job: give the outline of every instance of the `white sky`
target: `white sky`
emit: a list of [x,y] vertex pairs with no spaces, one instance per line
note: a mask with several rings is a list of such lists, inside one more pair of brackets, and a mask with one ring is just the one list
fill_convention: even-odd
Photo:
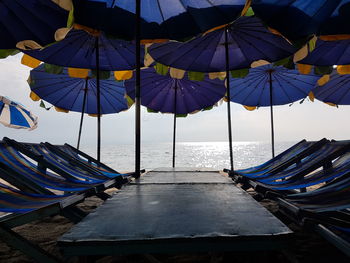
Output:
[[[54,143],[62,143],[66,142],[76,145],[80,114],[72,112],[67,114],[56,112],[53,108],[49,111],[39,107],[39,102],[34,102],[29,98],[30,88],[26,81],[29,75],[30,68],[20,64],[21,54],[0,61],[0,94],[8,97],[23,104],[39,118],[39,127],[35,130],[31,131],[11,129],[0,125],[0,135],[10,137],[18,140],[31,142],[48,141]],[[350,106],[332,107],[320,102],[311,102],[306,100],[303,104],[296,103],[290,107],[288,105],[275,107],[274,113],[275,119],[275,141],[294,141],[304,139],[317,140],[323,137],[334,139],[349,139],[350,129]],[[177,135],[178,141],[227,141],[227,125],[226,102],[220,106],[210,111],[201,112],[188,117],[178,119],[178,130]],[[251,113],[239,105],[231,102],[233,135],[234,141],[270,141],[270,113],[269,108],[261,108]],[[108,144],[132,144],[134,140],[134,106],[129,111],[118,114],[106,115],[102,117],[102,146]],[[172,142],[173,116],[168,114],[147,113],[143,108],[142,115],[142,142]],[[96,145],[96,118],[86,116],[83,131],[82,144],[89,145]]]

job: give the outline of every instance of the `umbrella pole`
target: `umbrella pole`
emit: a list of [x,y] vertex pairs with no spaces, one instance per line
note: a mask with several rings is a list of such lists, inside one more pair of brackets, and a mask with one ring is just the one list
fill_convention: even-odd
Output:
[[85,109],[87,95],[88,83],[88,78],[86,78],[85,81],[85,87],[84,91],[83,104],[81,113],[81,117],[79,131],[77,146],[77,150],[78,148],[79,150],[81,137],[83,121],[84,117]]
[[172,167],[175,168],[175,153],[176,137],[176,120],[177,104],[177,81],[175,78],[175,90],[174,107],[174,119],[173,136],[173,154]]
[[136,73],[135,96],[135,176],[136,178],[140,177],[140,171],[141,155],[140,151],[141,137],[141,122],[140,103],[141,105],[140,98],[140,81],[141,83],[140,74],[141,65],[140,62],[141,56],[140,29],[141,17],[140,19],[141,13],[141,0],[136,0],[136,21],[135,28],[136,38],[135,36],[136,44]]
[[96,75],[97,103],[97,149],[97,160],[100,161],[101,145],[101,114],[100,95],[100,74],[99,69],[100,71],[99,62],[99,37],[96,37],[95,43],[96,53]]
[[272,158],[276,157],[275,156],[274,136],[274,126],[273,109],[273,102],[272,85],[272,74],[270,70],[269,73],[269,82],[270,100],[270,107],[271,125],[271,135],[272,153]]
[[231,100],[230,91],[230,81],[229,62],[229,56],[228,37],[228,28],[225,28],[225,49],[226,69],[226,78],[227,96],[228,100],[227,102],[227,106],[228,126],[229,143],[230,157],[230,169],[233,174],[234,169],[233,158],[232,135],[231,118],[230,98]]

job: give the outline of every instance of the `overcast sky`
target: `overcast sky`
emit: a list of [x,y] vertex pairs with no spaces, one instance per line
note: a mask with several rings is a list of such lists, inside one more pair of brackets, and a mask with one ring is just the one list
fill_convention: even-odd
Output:
[[[0,125],[1,136],[7,136],[19,140],[31,142],[48,141],[55,143],[67,142],[76,145],[80,114],[72,112],[67,114],[56,112],[53,108],[49,111],[39,107],[39,102],[34,102],[29,98],[30,88],[26,81],[29,75],[30,68],[20,64],[21,54],[0,61],[0,95],[4,95],[23,104],[39,118],[39,127],[35,130],[31,131],[11,129]],[[288,105],[275,107],[275,135],[276,141],[295,141],[305,138],[311,140],[317,140],[323,137],[335,139],[349,139],[350,131],[350,106],[332,107],[320,102],[311,102],[306,100],[303,104],[296,103],[290,107]],[[227,141],[227,124],[226,103],[209,111],[201,112],[187,117],[178,119],[178,141]],[[270,115],[269,108],[261,108],[251,113],[238,104],[231,103],[232,109],[233,141],[270,141]],[[111,144],[132,144],[134,140],[134,119],[135,111],[133,106],[129,111],[118,114],[106,115],[102,117],[102,145]],[[171,142],[173,117],[169,114],[147,113],[143,108],[142,115],[142,142]],[[84,126],[82,140],[82,144],[93,146],[96,142],[96,118],[86,116]]]

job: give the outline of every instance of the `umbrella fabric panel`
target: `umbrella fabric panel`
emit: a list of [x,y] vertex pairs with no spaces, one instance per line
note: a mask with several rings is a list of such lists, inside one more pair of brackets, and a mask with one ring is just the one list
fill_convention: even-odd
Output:
[[[245,0],[206,0],[202,1],[194,0],[143,0],[141,4],[141,38],[144,39],[183,39],[200,33],[217,26],[231,22],[239,16],[245,4]],[[76,22],[90,27],[99,29],[117,36],[129,39],[134,39],[135,23],[135,1],[123,0],[114,1],[104,0],[95,0],[91,1],[81,0],[74,0]],[[99,19],[90,19],[94,17]]]
[[[175,92],[176,94],[176,114],[185,114],[190,113],[212,106],[224,96],[226,90],[222,80],[211,80],[207,78],[203,81],[192,81],[185,77],[182,79],[172,79],[169,75],[165,76],[157,74],[153,68],[149,68],[141,71],[141,104],[153,110],[165,113],[175,113]],[[135,98],[135,78],[125,81],[125,85],[127,93],[131,98]]]
[[21,128],[28,129],[32,129],[36,128],[37,124],[36,118],[32,116],[30,112],[26,110],[25,110],[20,106],[15,103],[11,102],[10,104],[6,103],[6,100],[5,103],[3,98],[1,102],[0,100],[0,123],[1,123],[7,127],[21,129]]
[[272,105],[282,105],[294,102],[298,100],[306,97],[314,86],[318,78],[317,76],[311,75],[302,75],[296,70],[289,70],[280,66],[276,67],[271,65],[268,65],[250,69],[249,74],[244,78],[234,78],[230,80],[231,92],[231,101],[248,106],[271,106],[270,97],[270,93],[269,70],[272,70],[271,77],[272,75],[272,96],[273,98]]
[[[273,62],[289,56],[296,51],[294,47],[283,38],[267,30],[259,19],[255,17],[241,17],[234,22],[228,29],[229,57],[229,70],[246,68],[250,67],[251,63],[261,59]],[[190,71],[205,72],[218,72],[226,70],[225,49],[225,30],[221,29],[212,32],[184,43],[172,42],[151,45],[148,50],[153,59],[158,62],[172,67]]]
[[[28,50],[23,52],[41,61],[52,64],[57,65],[76,68],[81,68],[96,69],[96,37],[83,30],[71,30],[64,39],[41,50]],[[99,70],[131,70],[136,67],[135,58],[135,45],[130,42],[106,37],[102,32],[98,37],[99,57]],[[143,60],[143,48],[141,51],[141,60]]]
[[[67,73],[67,69],[64,69],[62,74],[52,74],[45,72],[44,65],[42,65],[31,71],[31,90],[41,98],[55,106],[72,111],[78,112],[82,112],[83,101],[86,84],[86,79],[76,78],[71,78]],[[115,81],[114,76],[106,80],[100,80],[101,100],[101,114],[105,114],[116,113],[128,109],[127,101],[124,97],[125,93],[125,89],[122,83]],[[90,114],[97,114],[97,98],[96,79],[92,78],[89,78],[87,88],[87,99],[84,112]]]
[[58,28],[65,27],[67,23],[68,12],[61,8],[51,1],[45,0],[2,0],[0,3],[0,35],[2,36],[0,44],[0,49],[14,49],[19,41],[26,40],[33,40],[44,46],[55,41],[54,36],[55,32]]
[[350,75],[339,75],[335,73],[331,73],[330,80],[324,85],[315,87],[313,91],[315,98],[324,102],[328,102],[333,103],[339,105],[350,105]]
[[272,28],[276,29],[289,39],[296,40],[312,34],[330,35],[337,34],[349,34],[350,30],[347,25],[349,14],[350,16],[349,0],[287,0],[283,1],[277,0],[253,0],[251,5],[256,15],[266,22]]
[[297,63],[321,66],[342,65],[346,65],[350,64],[350,39],[345,40],[331,41],[324,41],[318,38],[315,49],[306,57],[302,60]]

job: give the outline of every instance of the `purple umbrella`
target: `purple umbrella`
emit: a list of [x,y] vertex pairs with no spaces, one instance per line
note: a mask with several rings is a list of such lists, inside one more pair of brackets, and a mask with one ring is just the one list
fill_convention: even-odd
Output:
[[142,59],[136,55],[139,54],[143,57],[143,51],[140,50],[140,53],[135,52],[135,44],[127,41],[109,38],[102,32],[88,31],[77,29],[71,29],[63,40],[57,42],[43,49],[37,50],[23,50],[24,53],[41,61],[51,64],[75,68],[79,68],[92,69],[96,70],[97,100],[97,117],[98,127],[97,131],[98,135],[97,148],[97,159],[100,160],[100,152],[101,146],[100,135],[101,131],[100,92],[100,70],[108,71],[113,70],[119,71],[122,70],[131,70],[137,67],[137,62],[141,63]]
[[[205,77],[203,81],[195,81],[191,80],[186,76],[181,79],[172,78],[169,74],[165,75],[157,74],[154,68],[148,68],[141,71],[141,79],[142,83],[141,92],[141,101],[142,105],[154,111],[165,113],[174,113],[173,155],[173,167],[175,167],[175,144],[176,122],[176,116],[195,112],[212,106],[225,96],[226,89],[223,82],[217,79],[213,80]],[[126,92],[133,100],[135,97],[135,76],[132,79],[125,81]]]
[[293,54],[296,50],[289,42],[282,37],[272,33],[264,26],[260,19],[253,17],[241,17],[232,24],[224,28],[206,34],[184,43],[180,42],[170,42],[151,45],[148,49],[150,56],[157,62],[174,68],[198,72],[220,72],[226,70],[225,48],[225,44],[228,43],[229,57],[228,68],[231,70],[249,68],[253,62],[260,60],[265,60],[270,62],[274,62],[289,56]]
[[[289,56],[293,54],[296,50],[287,40],[280,36],[272,33],[264,26],[260,19],[253,17],[241,17],[233,23],[221,29],[203,35],[185,43],[172,42],[161,44],[153,44],[148,49],[151,58],[160,63],[174,68],[199,72],[217,72],[226,71],[226,76],[227,96],[230,97],[230,89],[229,70],[249,68],[254,61],[265,60],[269,62],[274,62]],[[232,140],[230,103],[227,104],[228,118],[228,128],[230,151],[231,171],[233,171],[233,161]]]
[[303,59],[296,63],[320,66],[347,65],[350,65],[350,39],[346,39],[333,41],[325,41],[320,38],[317,38],[315,49],[311,52]]

